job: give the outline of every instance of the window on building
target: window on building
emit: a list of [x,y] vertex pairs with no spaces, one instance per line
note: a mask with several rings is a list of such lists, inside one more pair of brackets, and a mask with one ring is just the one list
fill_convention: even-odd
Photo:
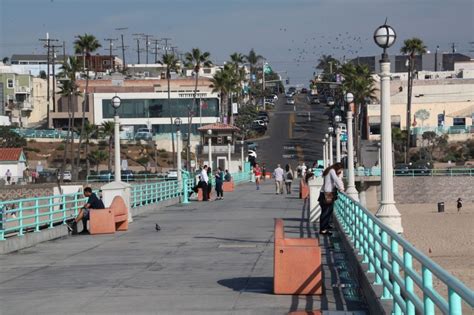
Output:
[[210,74],[211,73],[211,69],[209,68],[205,68],[207,69],[203,69],[203,73],[206,74]]
[[108,66],[110,65],[110,60],[103,60],[103,65]]
[[453,118],[453,126],[465,126],[466,124],[466,119],[464,118]]
[[8,79],[7,82],[7,87],[11,89],[14,88],[14,80],[12,79]]

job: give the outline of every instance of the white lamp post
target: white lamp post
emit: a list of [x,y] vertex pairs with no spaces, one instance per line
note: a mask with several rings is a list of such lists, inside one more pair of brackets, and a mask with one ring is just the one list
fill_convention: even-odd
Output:
[[181,145],[181,135],[180,126],[182,122],[180,118],[178,116],[174,121],[174,123],[176,127],[176,142],[177,162],[177,171],[178,181],[179,187],[182,187],[181,183],[182,179],[182,163],[181,150],[182,152]]
[[353,126],[352,122],[353,120],[353,116],[350,105],[354,101],[354,97],[352,93],[347,93],[345,96],[345,100],[348,106],[347,115],[347,157],[348,179],[348,183],[346,193],[352,198],[357,201],[359,201],[359,195],[355,187],[354,164],[354,158],[353,135]]
[[228,169],[230,173],[231,161],[231,144],[232,138],[231,136],[227,136],[228,153]]
[[377,28],[374,34],[374,40],[379,47],[383,48],[383,53],[380,62],[381,74],[380,72],[381,84],[381,140],[381,187],[382,193],[381,200],[381,204],[376,214],[386,225],[398,233],[402,233],[401,215],[395,205],[393,187],[393,172],[392,149],[391,124],[390,97],[390,61],[386,49],[393,45],[396,39],[395,31],[385,23],[385,24]]
[[336,162],[341,162],[341,149],[340,138],[341,130],[339,126],[339,124],[341,121],[341,117],[338,115],[336,115],[335,118],[336,125],[337,125],[335,133],[336,137]]
[[207,130],[208,138],[208,160],[209,166],[213,171],[212,162],[212,142],[211,144],[212,136],[212,130],[208,129],[210,130]]
[[325,145],[326,153],[325,151],[326,157],[326,165],[327,167],[331,166],[329,159],[329,135],[327,134],[325,134],[325,139],[326,147]]
[[241,171],[244,172],[244,163],[245,165],[244,156],[244,146],[245,142],[242,140],[240,141],[241,147]]
[[333,136],[334,128],[332,127],[328,127],[329,137],[329,162],[331,166],[334,162],[333,157]]
[[322,139],[323,145],[323,165],[325,169],[327,167],[327,163],[326,148],[326,139],[324,138]]
[[114,96],[111,101],[112,105],[114,109],[114,143],[115,149],[114,147],[115,175],[115,181],[120,183],[121,179],[121,168],[120,145],[120,119],[118,115],[117,110],[120,106],[121,104],[121,98],[117,96]]

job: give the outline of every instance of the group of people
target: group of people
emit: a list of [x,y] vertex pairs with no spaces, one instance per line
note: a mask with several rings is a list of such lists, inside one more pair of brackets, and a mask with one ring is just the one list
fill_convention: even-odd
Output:
[[[343,168],[343,164],[339,162],[328,167],[322,172],[323,184],[318,200],[321,208],[320,227],[320,234],[331,234],[330,229],[334,228],[330,223],[333,211],[334,202],[337,198],[337,193],[345,191],[344,184],[342,180]],[[284,194],[284,186],[286,189],[286,193],[291,195],[291,187],[294,177],[294,173],[290,165],[287,164],[284,170],[279,163],[272,174],[275,181],[276,194]],[[297,177],[303,178],[306,183],[314,176],[312,169],[308,170],[306,166],[302,162],[297,169]],[[260,190],[260,182],[263,175],[262,169],[257,162],[253,169],[253,172],[255,177],[256,189]],[[302,196],[304,200],[310,197],[307,194],[306,196]],[[317,164],[312,167],[315,168],[320,168]]]
[[[23,170],[23,181],[27,183],[36,183],[37,180],[39,176],[38,172],[34,170],[30,170],[28,167]],[[4,175],[7,184],[10,185],[14,183],[12,172],[8,168]]]
[[[196,194],[199,188],[203,189],[202,190],[203,201],[211,201],[212,184],[209,178],[212,176],[212,172],[211,168],[206,165],[204,165],[200,172],[199,177],[197,181],[197,185],[196,185],[193,190]],[[223,171],[220,167],[214,173],[216,195],[217,194],[216,200],[223,200],[224,195],[223,194],[223,184],[225,181],[230,182],[232,178],[228,170]]]

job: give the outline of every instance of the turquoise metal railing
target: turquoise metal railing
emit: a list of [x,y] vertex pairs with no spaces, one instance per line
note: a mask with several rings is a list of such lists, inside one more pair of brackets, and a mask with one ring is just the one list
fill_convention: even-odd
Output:
[[[129,182],[131,183],[135,181],[145,182],[152,181],[157,181],[166,180],[166,176],[161,174],[136,174],[130,175],[122,174],[120,179],[124,182]],[[109,182],[114,181],[114,175],[112,174],[101,174],[97,175],[89,175],[85,178],[87,183],[98,182]]]
[[4,240],[7,234],[16,234],[21,236],[28,232],[37,232],[44,228],[53,228],[57,223],[64,224],[67,220],[77,216],[80,208],[86,203],[86,199],[83,194],[78,192],[78,193],[21,199],[8,201],[0,201],[0,240]]
[[249,182],[251,179],[252,174],[249,170],[249,172],[242,172],[232,173],[231,175],[235,184],[243,183],[245,182]]
[[[68,132],[63,130],[49,129],[13,129],[14,133],[15,132],[19,135],[26,138],[34,138],[32,139],[38,138],[61,139],[66,139],[67,137]],[[75,139],[79,138],[78,134],[75,132],[71,133]]]
[[416,127],[411,129],[411,134],[417,135],[421,135],[425,132],[429,131],[434,132],[438,135],[447,134],[459,134],[474,133],[474,126],[452,126],[446,127],[441,126],[437,127]]
[[[446,168],[444,169],[395,169],[393,173],[394,176],[406,176],[410,177],[423,176],[474,176],[474,168]],[[373,168],[359,168],[354,170],[355,176],[381,176],[381,168],[371,167]],[[347,170],[344,171],[345,176],[347,176]]]
[[[375,284],[381,285],[383,289],[380,298],[392,301],[392,314],[419,314],[431,315],[439,313],[454,315],[463,314],[463,302],[468,309],[474,307],[474,292],[403,238],[385,225],[376,217],[360,204],[341,192],[335,204],[335,210],[336,216],[343,230],[363,258],[362,262],[368,264],[367,273],[375,274]],[[433,285],[433,278],[447,288],[447,293],[439,293]],[[420,265],[420,271],[413,267]]]
[[131,206],[132,208],[150,204],[153,203],[178,197],[182,195],[182,189],[180,189],[179,184],[177,180],[167,180],[169,181],[148,182],[146,183],[133,185],[131,188]]

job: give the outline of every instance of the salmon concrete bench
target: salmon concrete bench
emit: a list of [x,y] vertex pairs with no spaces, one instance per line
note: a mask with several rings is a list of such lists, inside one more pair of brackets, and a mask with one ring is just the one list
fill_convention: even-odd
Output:
[[299,197],[300,199],[304,199],[308,196],[309,192],[309,188],[307,184],[304,179],[302,179],[300,180],[299,189]]
[[[198,188],[198,201],[203,201],[203,199],[202,188]],[[211,200],[213,193],[213,191],[211,191],[210,198]]]
[[231,181],[227,181],[229,182],[225,181],[223,183],[223,192],[233,192],[234,190],[234,184],[233,180]]
[[283,219],[275,219],[274,252],[274,294],[305,295],[321,295],[323,290],[321,256],[321,250],[319,244],[318,239],[308,238],[285,238]]
[[89,221],[90,229],[90,234],[108,234],[115,233],[115,231],[124,231],[128,230],[128,209],[122,197],[120,196],[115,196],[109,208],[101,209],[91,209],[89,213],[90,218]]

